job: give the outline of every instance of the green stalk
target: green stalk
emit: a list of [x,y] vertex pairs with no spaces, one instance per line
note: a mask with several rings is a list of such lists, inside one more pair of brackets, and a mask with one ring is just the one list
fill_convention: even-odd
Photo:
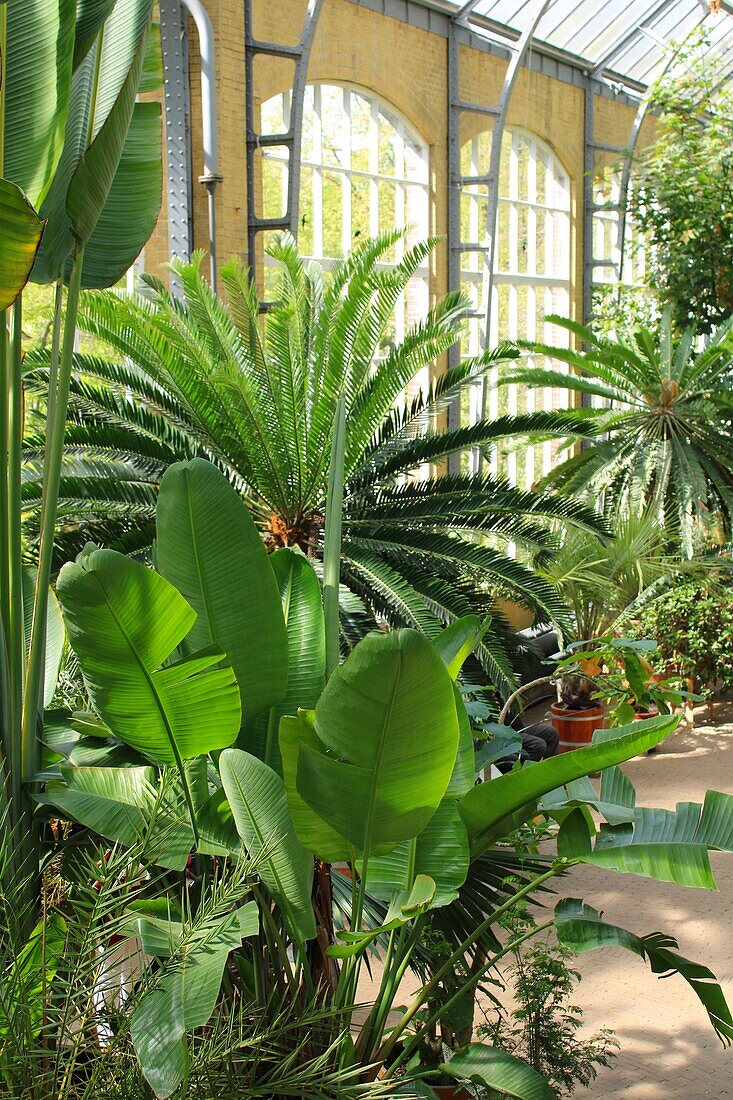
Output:
[[403,1049],[398,1057],[386,1071],[385,1075],[388,1079],[404,1062],[408,1060],[421,1041],[421,1034],[435,1023],[455,1005],[459,1002],[466,992],[478,983],[488,970],[493,968],[508,954],[515,952],[523,943],[551,927],[555,921],[551,919],[543,924],[533,927],[520,936],[512,938],[506,946],[474,974],[470,975],[464,983],[446,1003],[439,1005],[425,1021],[420,1030],[413,1035],[405,1044]]
[[[7,633],[10,619],[9,544],[7,535],[8,519],[8,460],[9,438],[8,415],[9,373],[6,310],[0,312],[0,524],[5,534],[0,540],[0,616],[5,634],[6,648],[9,640]],[[0,13],[5,10],[1,7]]]
[[556,875],[559,870],[553,866],[550,870],[538,876],[512,895],[508,900],[485,919],[454,951],[419,992],[392,1032],[381,1052],[381,1057],[384,1061],[394,1048],[399,1038],[443,979],[470,948],[476,939],[498,921],[522,898]]
[[8,616],[7,625],[8,661],[10,673],[10,725],[12,732],[12,756],[10,761],[14,800],[20,796],[20,739],[18,735],[21,721],[25,660],[24,655],[24,624],[23,611],[21,543],[21,460],[23,429],[22,346],[22,300],[19,295],[12,308],[12,325],[7,379],[8,383],[7,398],[7,519],[6,536],[8,559]]
[[345,397],[343,393],[337,403],[335,417],[328,483],[328,489],[326,507],[323,570],[323,592],[326,648],[326,680],[338,666],[340,653],[339,636],[339,594],[344,476],[346,409]]
[[45,659],[45,633],[62,460],[65,424],[70,384],[83,263],[83,247],[78,245],[73,257],[68,294],[62,346],[58,366],[58,386],[53,405],[53,420],[50,424],[44,467],[44,496],[41,518],[41,532],[38,569],[37,574],[22,721],[22,779],[28,782],[39,769],[39,743],[35,732],[42,703],[42,689]]

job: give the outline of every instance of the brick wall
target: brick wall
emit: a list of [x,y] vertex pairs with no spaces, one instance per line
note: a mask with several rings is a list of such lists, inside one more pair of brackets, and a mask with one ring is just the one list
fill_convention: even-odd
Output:
[[[308,75],[309,81],[350,82],[378,93],[408,119],[430,147],[431,231],[445,235],[447,227],[447,41],[440,36],[343,0],[325,0],[315,37]],[[244,80],[244,20],[241,0],[206,0],[215,33],[217,54],[217,100],[220,170],[224,178],[216,193],[217,243],[219,262],[246,252],[246,206]],[[583,147],[583,91],[579,88],[525,68],[519,73],[509,108],[508,123],[533,132],[552,148],[570,175],[572,190],[573,309],[580,316],[582,285]],[[507,64],[498,57],[461,46],[462,97],[476,102],[496,103]],[[197,248],[207,247],[206,193],[197,180],[202,171],[199,73],[195,27],[190,28],[194,220],[194,240]],[[298,41],[306,0],[254,0],[255,36],[287,44]],[[627,142],[635,110],[620,102],[596,96],[596,139],[621,146]],[[255,96],[258,104],[290,85],[293,65],[279,59],[259,58],[255,73]],[[146,252],[146,267],[158,272],[168,250],[165,203],[159,224]],[[432,258],[431,293],[439,296],[447,285],[447,251],[443,242]],[[479,116],[463,116],[462,141],[482,126]]]

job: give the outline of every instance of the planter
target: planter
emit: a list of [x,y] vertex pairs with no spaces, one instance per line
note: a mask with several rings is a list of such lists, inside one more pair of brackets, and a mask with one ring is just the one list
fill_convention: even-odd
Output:
[[560,703],[553,703],[551,707],[552,723],[559,734],[559,752],[566,752],[590,744],[595,731],[603,726],[605,718],[605,709],[602,705],[583,710],[572,710]]
[[472,1095],[466,1089],[459,1085],[431,1085],[433,1093],[442,1100],[473,1100]]

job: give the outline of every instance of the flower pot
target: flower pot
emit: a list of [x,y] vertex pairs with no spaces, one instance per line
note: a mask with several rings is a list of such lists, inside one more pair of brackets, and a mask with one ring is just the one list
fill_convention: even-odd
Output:
[[458,1084],[450,1085],[431,1085],[432,1090],[440,1100],[472,1100],[472,1094]]
[[605,709],[602,705],[583,710],[572,710],[560,703],[552,703],[551,708],[551,720],[559,736],[559,752],[566,752],[591,743],[594,731],[603,726],[605,718]]

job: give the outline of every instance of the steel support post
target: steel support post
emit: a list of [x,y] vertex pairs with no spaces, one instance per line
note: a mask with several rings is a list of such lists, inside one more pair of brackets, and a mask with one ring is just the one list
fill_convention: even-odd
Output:
[[159,0],[159,13],[164,81],[163,107],[165,118],[165,163],[168,205],[168,243],[170,255],[188,262],[192,249],[192,208],[191,183],[192,173],[189,118],[189,74],[186,23],[179,0]]

